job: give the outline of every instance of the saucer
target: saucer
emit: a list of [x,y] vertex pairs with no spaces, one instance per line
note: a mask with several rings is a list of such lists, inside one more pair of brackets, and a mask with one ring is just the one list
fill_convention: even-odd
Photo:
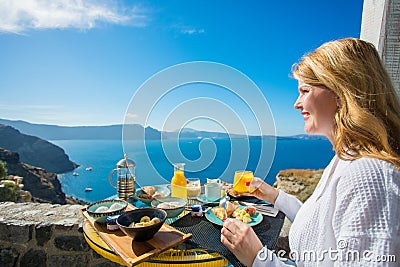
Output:
[[[219,202],[221,199],[220,197],[219,199],[212,201],[207,199],[205,195],[206,194],[203,194],[199,196],[198,195],[197,200],[199,200],[201,202],[208,204],[212,203],[213,204],[219,204]],[[229,197],[227,197],[227,200],[229,200]]]

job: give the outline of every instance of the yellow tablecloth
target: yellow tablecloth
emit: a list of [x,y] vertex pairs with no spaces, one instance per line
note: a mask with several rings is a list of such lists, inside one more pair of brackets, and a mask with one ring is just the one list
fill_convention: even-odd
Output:
[[[206,249],[191,249],[187,250],[175,249],[170,249],[160,254],[145,262],[138,264],[139,267],[156,266],[200,266],[204,267],[213,266],[227,266],[229,263],[226,258],[215,252],[211,252]],[[88,221],[85,221],[83,228],[85,238],[90,247],[100,255],[110,260],[119,264],[124,265],[124,261],[116,254],[113,251],[102,239],[97,233],[96,231]]]

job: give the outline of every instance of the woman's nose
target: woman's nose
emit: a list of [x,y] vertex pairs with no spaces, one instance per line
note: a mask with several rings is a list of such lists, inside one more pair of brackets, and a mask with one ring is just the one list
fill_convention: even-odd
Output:
[[295,102],[294,104],[294,108],[297,109],[301,109],[302,108],[302,104],[301,97],[300,95]]

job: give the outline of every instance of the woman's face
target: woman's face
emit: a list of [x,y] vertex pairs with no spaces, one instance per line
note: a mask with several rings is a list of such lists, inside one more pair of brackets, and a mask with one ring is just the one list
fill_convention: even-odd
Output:
[[308,85],[299,80],[298,85],[299,96],[294,104],[294,108],[300,110],[303,116],[305,124],[304,128],[306,133],[313,134],[319,134],[324,135],[332,142],[333,138],[332,136],[334,124],[334,117],[338,107],[338,101],[335,93],[324,87]]

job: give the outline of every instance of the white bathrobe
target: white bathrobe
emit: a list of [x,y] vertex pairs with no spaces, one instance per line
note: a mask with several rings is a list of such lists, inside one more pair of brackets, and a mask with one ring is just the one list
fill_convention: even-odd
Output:
[[[291,255],[296,261],[297,266],[400,266],[400,171],[388,162],[371,158],[363,158],[351,161],[344,161],[335,156],[325,170],[319,183],[311,197],[303,204],[292,196],[280,191],[274,206],[284,212],[293,223],[289,233],[289,240],[291,251]],[[263,248],[259,253],[252,266],[287,266],[284,262],[280,261],[275,253]]]

